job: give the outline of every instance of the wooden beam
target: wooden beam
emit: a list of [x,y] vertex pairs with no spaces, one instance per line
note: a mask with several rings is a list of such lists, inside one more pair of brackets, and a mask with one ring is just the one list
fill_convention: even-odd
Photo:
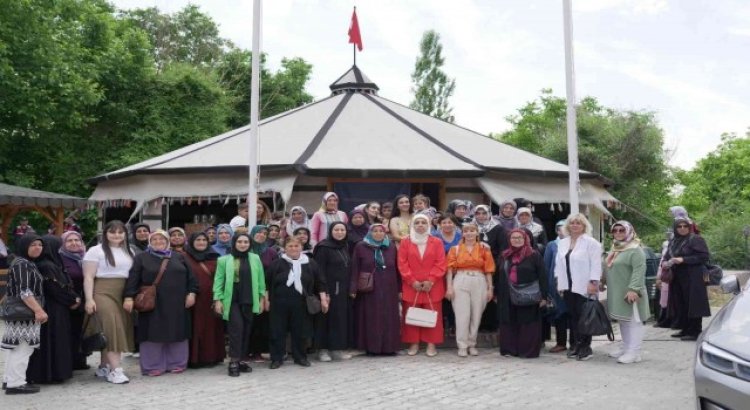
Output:
[[10,225],[13,219],[17,214],[20,208],[13,206],[8,205],[0,206],[0,226],[2,229],[1,235],[4,243],[8,244],[9,233]]
[[58,207],[55,212],[56,219],[55,224],[56,224],[55,229],[55,235],[59,236],[62,235],[64,227],[65,211],[65,209],[61,207]]

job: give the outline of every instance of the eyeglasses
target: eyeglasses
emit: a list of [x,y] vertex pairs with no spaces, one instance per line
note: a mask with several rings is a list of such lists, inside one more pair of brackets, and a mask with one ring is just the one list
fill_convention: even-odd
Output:
[[509,238],[511,239],[509,240],[516,241],[524,241],[524,237],[518,236],[513,236]]
[[611,232],[616,233],[625,233],[626,231],[626,229],[622,228],[616,228],[611,230],[613,231]]

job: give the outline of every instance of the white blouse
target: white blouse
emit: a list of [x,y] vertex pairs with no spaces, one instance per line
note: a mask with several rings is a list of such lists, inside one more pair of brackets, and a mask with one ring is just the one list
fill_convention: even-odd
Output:
[[83,259],[84,262],[96,262],[98,265],[96,274],[96,278],[128,278],[130,269],[133,263],[133,260],[124,248],[118,247],[111,248],[115,264],[114,266],[110,266],[107,260],[101,244],[88,249]]
[[[582,235],[577,239],[576,244],[570,255],[570,267],[572,283],[572,291],[583,296],[587,296],[587,288],[589,281],[594,280],[599,281],[602,274],[602,246],[597,240],[588,235]],[[568,290],[568,283],[566,255],[570,249],[570,236],[559,241],[555,264],[554,274],[557,279],[558,286],[558,290]]]

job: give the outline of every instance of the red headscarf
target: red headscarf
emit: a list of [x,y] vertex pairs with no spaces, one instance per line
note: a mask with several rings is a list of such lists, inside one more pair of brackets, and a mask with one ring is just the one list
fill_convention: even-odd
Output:
[[[534,251],[531,245],[531,240],[525,229],[519,228],[515,228],[508,233],[508,243],[511,245],[502,253],[503,259],[510,263],[510,268],[508,274],[509,280],[513,283],[517,283],[518,280],[517,275],[517,265],[526,258],[534,253]],[[524,245],[515,248],[511,243],[510,238],[513,233],[521,233],[524,238]]]

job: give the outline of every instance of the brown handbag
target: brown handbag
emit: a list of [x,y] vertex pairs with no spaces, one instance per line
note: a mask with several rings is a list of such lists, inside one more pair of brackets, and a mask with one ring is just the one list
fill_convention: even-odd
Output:
[[170,258],[165,256],[162,260],[158,274],[155,280],[151,285],[141,286],[134,300],[134,309],[139,312],[149,312],[155,309],[156,303],[156,293],[157,287],[163,276]]
[[374,287],[373,272],[359,272],[358,280],[357,285],[357,293],[368,293],[373,291]]

